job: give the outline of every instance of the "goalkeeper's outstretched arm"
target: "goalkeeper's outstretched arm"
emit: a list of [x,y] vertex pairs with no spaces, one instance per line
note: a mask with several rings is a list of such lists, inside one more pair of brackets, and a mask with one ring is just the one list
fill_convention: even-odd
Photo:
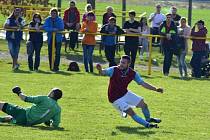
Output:
[[21,100],[25,101],[25,100],[27,96],[22,93],[24,92],[22,92],[20,87],[18,86],[14,86],[16,87],[12,88],[12,92],[15,94],[17,94],[20,98]]

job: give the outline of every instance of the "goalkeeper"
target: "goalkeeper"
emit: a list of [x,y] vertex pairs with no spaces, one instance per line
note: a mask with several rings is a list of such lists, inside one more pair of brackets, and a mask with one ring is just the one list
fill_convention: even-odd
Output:
[[21,100],[25,101],[26,102],[33,103],[33,105],[32,106],[28,108],[24,108],[14,105],[8,103],[0,102],[0,109],[4,112],[10,116],[0,117],[0,122],[6,122],[13,123],[19,125],[31,126],[34,125],[44,123],[48,126],[58,127],[60,122],[61,110],[60,106],[58,105],[57,100],[61,98],[62,96],[62,91],[58,88],[54,88],[49,92],[48,96],[27,96],[23,94],[20,87],[17,86],[12,89],[13,93],[17,94]]

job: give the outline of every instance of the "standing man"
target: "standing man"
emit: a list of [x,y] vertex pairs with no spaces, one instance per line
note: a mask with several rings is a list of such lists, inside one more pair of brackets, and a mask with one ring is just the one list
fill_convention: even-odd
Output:
[[78,41],[78,32],[80,28],[80,14],[78,9],[77,9],[75,1],[70,1],[70,7],[64,11],[64,16],[63,20],[65,25],[65,29],[72,30],[69,35],[70,39],[69,47],[73,50],[74,50],[75,46]]
[[55,46],[55,61],[53,65],[52,66],[51,60],[52,62],[52,36],[53,32],[63,31],[64,29],[64,25],[63,21],[58,15],[58,10],[56,8],[52,8],[50,11],[50,16],[45,19],[45,24],[44,22],[43,29],[47,32],[48,40],[48,50],[49,62],[50,68],[51,70],[56,72],[59,71],[60,58],[60,54],[62,42],[62,34],[60,33],[56,33]]
[[[149,17],[149,22],[151,22],[151,34],[154,35],[159,35],[159,28],[162,22],[166,20],[166,19],[165,15],[161,13],[161,5],[159,4],[157,5],[156,6],[156,12],[151,14]],[[157,42],[155,44],[155,39],[153,36],[152,41],[153,45],[159,45],[160,43],[160,38],[157,38]]]
[[[147,128],[154,128],[152,127],[158,128],[157,124],[153,124],[150,122],[159,123],[162,121],[159,119],[150,117],[150,112],[147,105],[144,101],[143,98],[127,90],[127,87],[132,80],[136,81],[138,85],[140,85],[147,89],[155,91],[160,93],[164,93],[162,88],[157,88],[143,81],[139,74],[129,67],[130,61],[131,61],[129,56],[125,55],[124,54],[121,58],[120,63],[118,66],[111,67],[106,69],[102,69],[101,65],[97,64],[96,68],[98,69],[100,75],[105,75],[110,77],[110,80],[108,92],[108,97],[109,101],[115,108],[121,112],[123,117],[127,117],[127,113],[133,120]],[[132,106],[134,106],[138,108],[141,108],[146,120],[145,120],[140,117],[133,111]]]
[[[163,70],[163,74],[166,76],[170,75],[169,74],[170,69],[172,61],[173,55],[174,54],[175,54],[176,47],[176,43],[174,39],[177,34],[177,27],[171,18],[171,14],[169,13],[167,14],[166,15],[167,19],[160,25],[160,33],[163,37],[164,36],[166,37],[162,38],[162,43],[161,43],[164,53],[164,57]],[[177,55],[181,55],[177,53],[181,52],[180,51],[176,52],[176,56]]]
[[[137,35],[136,37],[132,36],[126,36],[125,39],[125,44],[124,51],[126,55],[131,56],[131,61],[130,66],[133,70],[134,69],[135,61],[138,48],[139,44],[139,38]],[[130,12],[129,10],[129,15],[130,19],[129,20],[125,22],[123,29],[125,29],[126,33],[129,34],[138,34],[139,32],[138,28],[140,27],[140,23],[139,22],[135,20],[136,12],[132,10]]]
[[177,15],[177,8],[174,6],[171,7],[172,20],[175,22],[176,26],[179,26],[180,21],[181,17],[178,13]]
[[[201,60],[204,55],[205,57],[206,49],[206,43],[205,45],[206,39],[192,39],[193,44],[192,45],[193,56],[192,56],[190,64],[192,68],[192,77],[199,78],[201,78]],[[207,30],[205,26],[203,25],[205,25],[203,20],[199,20],[193,27],[191,31],[191,36],[198,37],[206,37],[208,31]],[[199,31],[195,31],[196,25],[198,30]]]
[[117,36],[115,35],[123,34],[124,32],[120,27],[116,25],[116,18],[114,17],[110,17],[109,19],[109,23],[104,25],[101,29],[100,33],[110,34],[108,35],[103,36],[103,43],[105,47],[105,55],[107,59],[109,62],[109,67],[114,66],[116,66],[115,58],[115,54],[117,41]]
[[44,123],[48,126],[58,127],[60,122],[61,110],[61,109],[57,102],[58,99],[62,98],[62,91],[58,88],[54,88],[49,92],[48,96],[28,96],[24,95],[20,88],[20,87],[17,86],[12,89],[13,93],[17,94],[21,100],[22,100],[26,102],[33,103],[33,105],[32,106],[28,108],[24,108],[14,105],[8,103],[0,102],[0,110],[11,116],[1,117],[0,118],[0,122],[10,122],[19,125],[30,126],[38,124]]

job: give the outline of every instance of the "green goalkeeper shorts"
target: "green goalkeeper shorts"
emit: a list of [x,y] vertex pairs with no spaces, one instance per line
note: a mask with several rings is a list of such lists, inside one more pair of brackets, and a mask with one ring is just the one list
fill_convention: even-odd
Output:
[[16,105],[8,104],[10,103],[5,103],[3,108],[2,111],[9,115],[11,115],[13,118],[12,122],[19,125],[25,125],[27,124],[26,113],[25,109],[20,107]]

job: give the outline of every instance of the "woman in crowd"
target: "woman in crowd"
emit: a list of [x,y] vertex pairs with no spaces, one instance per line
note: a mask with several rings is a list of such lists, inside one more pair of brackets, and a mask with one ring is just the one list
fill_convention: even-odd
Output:
[[[62,34],[58,32],[64,30],[64,23],[60,16],[59,18],[58,11],[56,8],[52,8],[50,11],[50,16],[46,18],[44,23],[43,28],[47,33],[48,41],[48,51],[49,61],[50,69],[55,72],[59,71],[60,59],[60,54],[62,42]],[[52,63],[53,57],[52,52],[53,32],[56,32],[55,39],[55,59],[54,63]]]
[[20,45],[22,38],[22,31],[19,31],[25,26],[25,22],[23,18],[22,17],[22,10],[19,8],[15,8],[12,13],[7,19],[4,25],[4,28],[7,29],[13,29],[16,31],[6,31],[6,38],[8,42],[8,47],[12,58],[12,62],[13,66],[12,65],[13,70],[17,70],[19,67],[18,61],[18,57],[20,46]]
[[[188,51],[188,41],[186,37],[189,36],[190,36],[190,34],[191,30],[189,24],[188,26],[187,21],[185,17],[182,17],[180,21],[180,26],[178,26],[178,32],[180,36],[180,37],[184,38],[184,43],[183,41],[184,45],[183,43],[184,46],[180,53],[181,54],[177,56],[177,59],[179,67],[180,76],[182,77],[186,77],[188,76],[187,71],[187,66],[185,61],[185,57]],[[184,74],[183,72],[184,70]]]
[[107,9],[105,10],[107,10],[105,14],[104,12],[102,24],[104,25],[108,23],[109,21],[110,16],[111,17],[115,17],[116,19],[116,16],[113,12],[113,7],[109,6],[105,8]]
[[[142,47],[140,51],[140,59],[143,60],[143,53],[146,52],[147,59],[149,57],[149,53],[148,46],[149,45],[148,38],[146,37],[139,37],[139,44],[143,45],[142,46]],[[147,23],[147,18],[145,17],[141,17],[140,21],[140,25],[139,30],[140,34],[150,34],[150,29]]]
[[[42,22],[41,24],[42,20],[40,14],[36,13],[33,16],[33,18],[31,22],[30,21],[29,29],[32,30],[36,30],[36,32],[32,31],[34,32],[29,32],[29,39],[27,43],[27,47],[28,61],[28,66],[30,71],[34,71],[32,70],[38,71],[38,70],[40,63],[40,53],[43,43],[43,33],[41,32],[39,32],[42,27]],[[35,61],[33,64],[33,57],[35,51]]]
[[[85,13],[84,13],[82,18],[82,22],[86,21],[88,12],[91,12],[92,11],[92,7],[91,4],[87,4],[85,7]],[[96,19],[95,14],[94,16],[94,22]]]
[[[94,20],[94,16],[95,16],[93,12],[89,12],[87,15],[87,19],[86,21],[82,23],[81,32],[84,33],[85,33],[85,35],[82,41],[83,51],[83,58],[85,67],[85,71],[88,72],[93,72],[93,62],[92,57],[95,45],[96,44],[95,35],[89,34],[87,33],[95,33],[97,32],[98,24]],[[90,69],[89,67],[90,65]]]

